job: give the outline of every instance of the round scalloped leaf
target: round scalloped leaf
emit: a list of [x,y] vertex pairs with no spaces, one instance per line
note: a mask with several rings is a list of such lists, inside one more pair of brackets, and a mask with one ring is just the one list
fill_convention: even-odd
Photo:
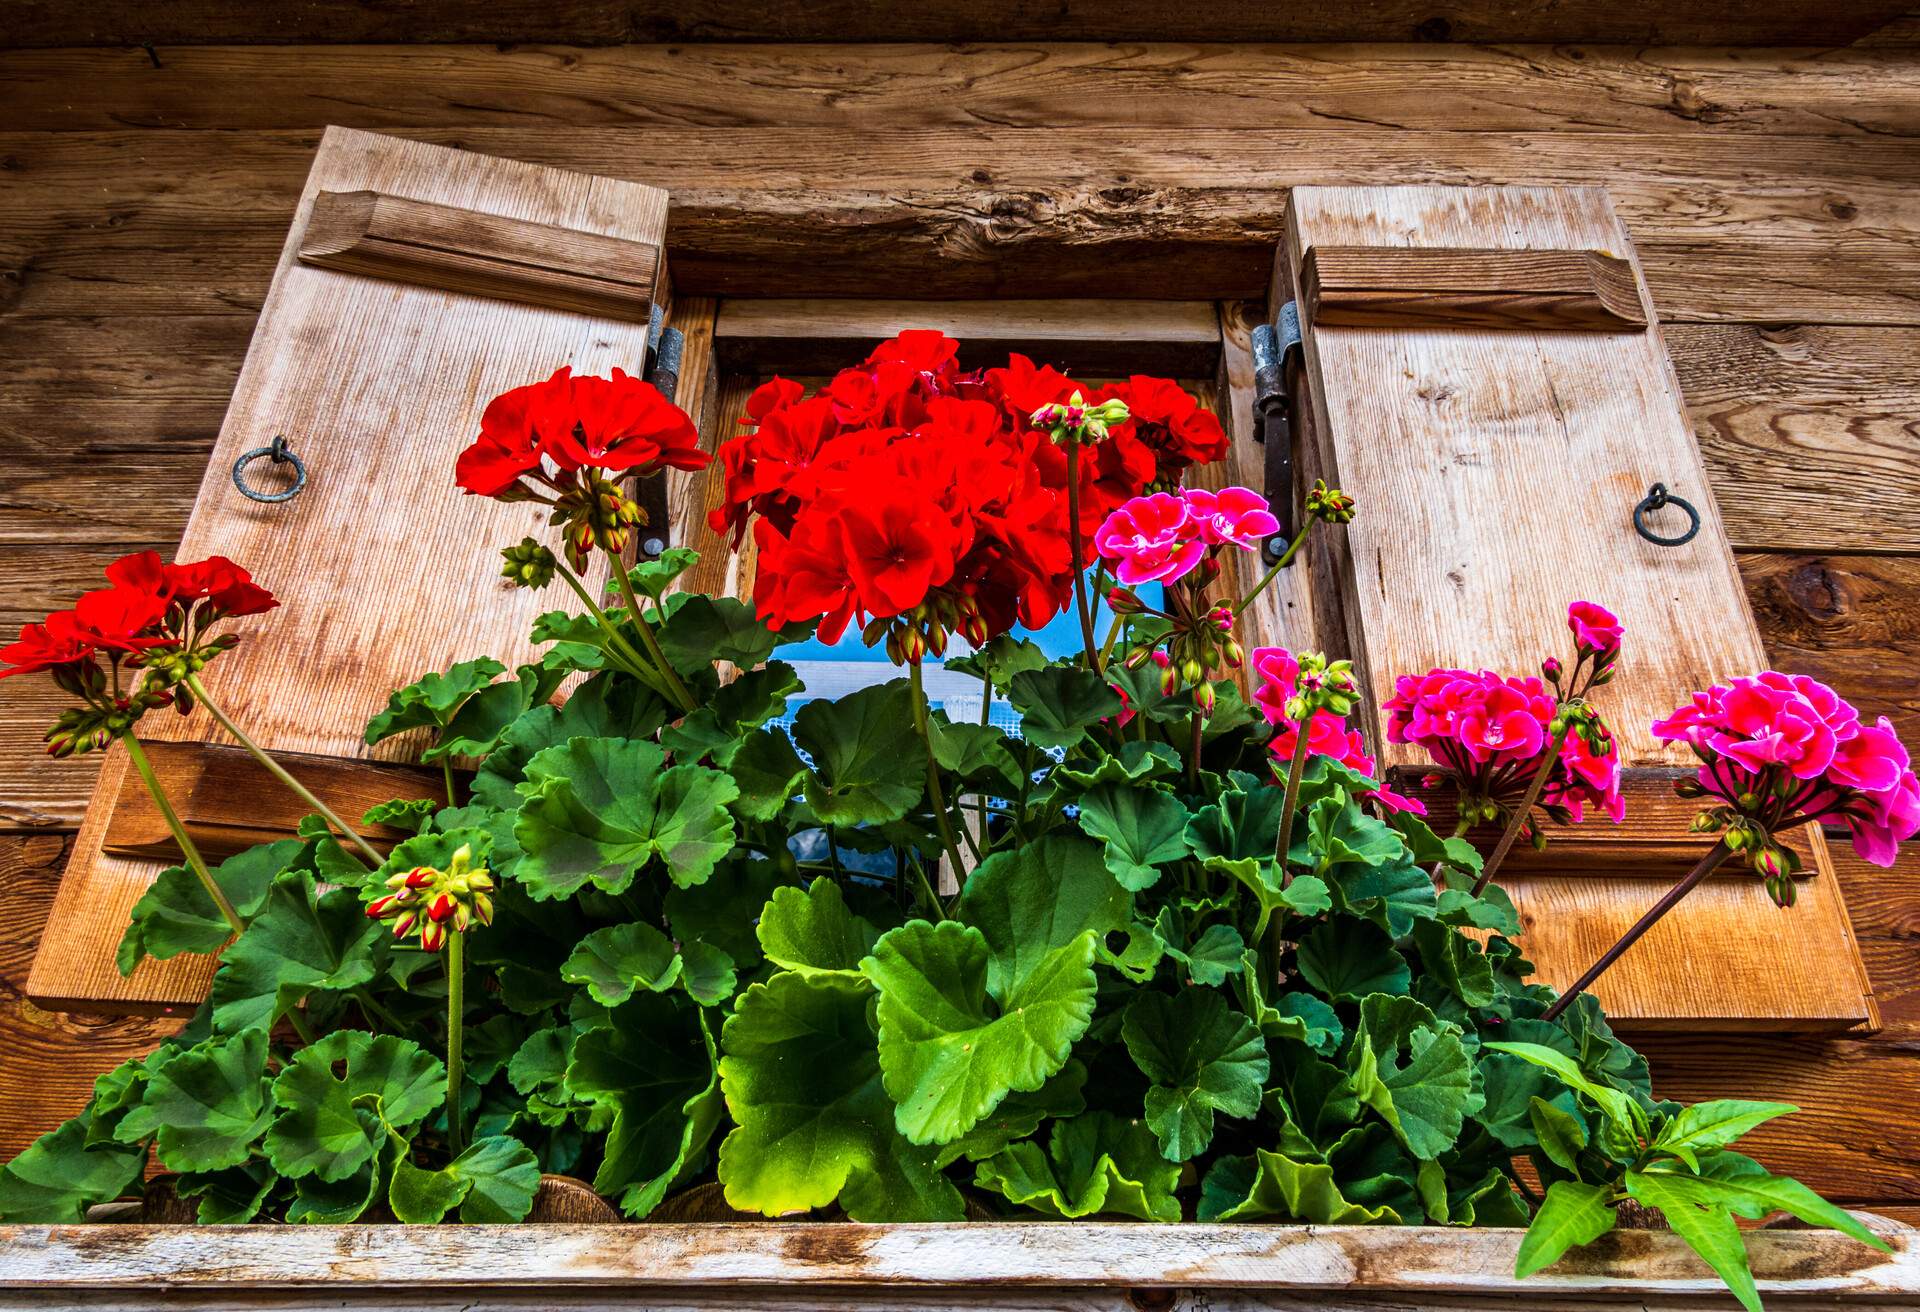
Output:
[[996,1191],[1012,1202],[1053,1217],[1075,1218],[1101,1214],[1131,1216],[1144,1221],[1178,1222],[1182,1211],[1174,1194],[1182,1168],[1161,1158],[1152,1133],[1138,1121],[1125,1120],[1108,1112],[1094,1112],[1055,1122],[1046,1154],[1031,1140],[1013,1144],[977,1164],[975,1184]]
[[1146,1120],[1158,1139],[1163,1155],[1174,1162],[1190,1160],[1204,1151],[1213,1138],[1215,1114],[1249,1119],[1260,1110],[1262,1088],[1270,1070],[1262,1033],[1216,990],[1188,989],[1172,996],[1152,991],[1139,993],[1125,1011],[1121,1035],[1136,1065],[1153,1083],[1145,1098]]
[[130,1144],[154,1134],[161,1163],[177,1172],[212,1171],[243,1164],[251,1156],[254,1144],[269,1122],[264,1075],[268,1042],[265,1030],[250,1030],[236,1036],[212,1039],[149,1066],[142,1101],[120,1120],[114,1137]]
[[1301,975],[1317,992],[1335,1001],[1356,1001],[1376,993],[1405,994],[1413,976],[1403,956],[1395,949],[1392,937],[1373,923],[1337,917],[1314,928],[1300,944],[1295,958]]
[[582,940],[560,967],[560,977],[570,983],[584,985],[592,998],[603,1006],[614,1007],[628,1000],[638,988],[658,993],[679,982],[684,964],[667,936],[652,925],[636,922],[599,929]]
[[278,1110],[264,1140],[267,1155],[281,1175],[298,1178],[312,1174],[329,1183],[346,1180],[383,1149],[389,1130],[404,1130],[421,1122],[445,1101],[446,1069],[440,1061],[411,1041],[388,1035],[375,1036],[362,1031],[342,1030],[330,1034],[295,1054],[274,1080],[271,1094]]
[[807,976],[823,972],[858,973],[861,962],[879,940],[879,930],[847,908],[841,889],[831,878],[821,876],[805,890],[790,886],[776,889],[759,918],[756,937],[766,958],[781,967]]

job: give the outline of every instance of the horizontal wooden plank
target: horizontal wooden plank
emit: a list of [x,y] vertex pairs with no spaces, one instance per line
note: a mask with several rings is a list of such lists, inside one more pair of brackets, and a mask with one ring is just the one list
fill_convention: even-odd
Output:
[[585,45],[677,41],[879,41],[1082,40],[1533,41],[1758,45],[1842,44],[1869,34],[1907,12],[1903,0],[1858,0],[1836,11],[1811,13],[1790,3],[1712,0],[1677,7],[1657,0],[1562,0],[1550,6],[1515,6],[1502,0],[1455,0],[1438,12],[1425,0],[1382,0],[1360,7],[1335,0],[1305,0],[1282,7],[1232,0],[1201,8],[1171,9],[1152,0],[1110,0],[1087,8],[1033,0],[936,0],[898,11],[879,11],[859,0],[789,0],[778,6],[745,10],[724,0],[682,0],[677,5],[632,2],[612,8],[583,1],[502,0],[481,10],[450,0],[422,0],[400,7],[369,7],[351,0],[307,0],[296,6],[235,5],[218,0],[175,0],[160,12],[135,0],[103,0],[77,9],[54,0],[13,0],[8,17],[7,44],[25,46],[183,44],[202,42],[566,42]]
[[[1086,129],[1048,133],[993,128],[865,133],[826,129],[477,128],[409,133],[473,149],[662,185],[673,194],[669,256],[683,293],[895,296],[903,285],[926,297],[1117,295],[1180,299],[1262,295],[1282,217],[1281,189],[1297,183],[1607,183],[1635,239],[1662,319],[1920,323],[1920,151],[1900,139],[1860,140],[1842,149],[1805,137],[1725,138],[1616,134],[1354,132],[1331,148],[1322,132]],[[0,261],[14,271],[0,307],[35,314],[251,310],[314,144],[312,133],[220,133],[216,143],[193,133],[0,134],[11,182],[0,202]]]
[[1145,373],[1178,378],[1212,380],[1220,364],[1221,340],[1217,308],[1210,301],[897,301],[732,299],[720,305],[713,338],[718,367],[734,373],[830,374],[856,360],[867,345],[909,328],[937,329],[960,341],[963,367],[980,368],[1017,351],[1088,377]]
[[1645,327],[1646,317],[1631,262],[1596,251],[1529,251],[1321,245],[1306,250],[1299,273],[1304,323],[1353,327],[1463,327],[1618,332]]
[[383,131],[483,125],[834,127],[892,131],[936,127],[1057,127],[1126,123],[1139,128],[1490,131],[1760,133],[1853,137],[1920,134],[1920,67],[1905,52],[1834,48],[1738,49],[1433,44],[1348,46],[1260,44],[1238,32],[1225,44],[770,45],[632,45],[583,49],[536,45],[258,46],[10,50],[0,56],[14,130],[215,129],[315,129],[331,123]]
[[[1379,1291],[1600,1299],[1719,1294],[1724,1287],[1684,1242],[1670,1232],[1625,1229],[1522,1282],[1512,1275],[1521,1230],[1408,1227],[993,1222],[882,1225],[739,1222],[702,1224],[487,1226],[230,1227],[211,1232],[185,1226],[0,1226],[0,1288],[75,1291],[166,1286],[172,1293],[281,1285],[336,1288],[380,1282],[488,1289],[537,1284],[549,1291],[725,1282],[730,1289],[843,1287],[999,1290],[1085,1288]],[[1920,1295],[1920,1233],[1867,1212],[1862,1218],[1894,1247],[1886,1254],[1829,1231],[1767,1230],[1746,1235],[1749,1258],[1764,1297],[1789,1302],[1807,1296],[1880,1300]]]

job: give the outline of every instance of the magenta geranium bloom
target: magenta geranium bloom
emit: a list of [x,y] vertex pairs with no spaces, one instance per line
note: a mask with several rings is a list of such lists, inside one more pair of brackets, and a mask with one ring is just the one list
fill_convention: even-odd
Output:
[[1856,710],[1828,686],[1807,676],[1767,671],[1694,693],[1691,702],[1651,726],[1656,739],[1686,743],[1702,762],[1695,778],[1700,790],[1727,803],[1730,808],[1768,834],[1792,822],[1839,817],[1848,826],[1856,855],[1876,865],[1891,866],[1900,843],[1920,831],[1920,790],[1907,751],[1884,716],[1876,724],[1863,724]]
[[1264,539],[1278,530],[1278,519],[1270,512],[1265,497],[1247,487],[1233,486],[1216,492],[1200,489],[1187,490],[1184,494],[1190,516],[1203,541],[1211,545],[1232,545],[1248,550],[1255,549]]
[[1185,499],[1171,493],[1157,493],[1130,500],[1110,513],[1094,535],[1095,549],[1112,565],[1117,579],[1129,585],[1175,581],[1193,570],[1206,554],[1207,546],[1194,525]]
[[1609,655],[1619,650],[1623,636],[1623,629],[1619,620],[1607,609],[1592,601],[1574,601],[1568,607],[1568,625],[1575,638],[1577,651]]
[[[1270,744],[1276,774],[1283,775],[1298,746],[1299,725],[1285,714],[1285,705],[1298,692],[1299,661],[1285,648],[1266,647],[1253,650],[1248,662],[1255,679],[1253,700],[1277,731]],[[1324,756],[1379,783],[1377,788],[1364,795],[1388,811],[1402,811],[1425,816],[1424,804],[1395,792],[1382,778],[1375,759],[1365,751],[1364,736],[1340,716],[1323,709],[1315,712],[1308,724],[1308,754]]]

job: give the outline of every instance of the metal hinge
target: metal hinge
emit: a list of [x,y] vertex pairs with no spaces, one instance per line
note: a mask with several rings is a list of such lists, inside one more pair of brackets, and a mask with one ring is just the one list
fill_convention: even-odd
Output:
[[[665,326],[663,309],[657,304],[652,307],[649,334],[648,361],[642,377],[670,401],[675,398],[684,347],[684,335],[680,330]],[[646,520],[639,535],[638,552],[646,559],[657,559],[672,545],[665,473],[638,480],[634,494]]]
[[1252,332],[1251,347],[1255,374],[1252,425],[1254,438],[1264,445],[1264,493],[1280,527],[1263,545],[1262,555],[1269,566],[1281,558],[1295,531],[1295,475],[1297,402],[1288,383],[1291,363],[1303,347],[1297,303],[1290,301],[1281,306],[1276,323],[1261,324]]

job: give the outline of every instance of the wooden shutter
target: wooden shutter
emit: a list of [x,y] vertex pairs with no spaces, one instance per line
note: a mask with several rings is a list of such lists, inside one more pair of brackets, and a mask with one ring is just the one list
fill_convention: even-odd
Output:
[[[1602,818],[1554,834],[1546,855],[1522,852],[1503,875],[1526,924],[1523,946],[1546,980],[1563,986],[1619,936],[1705,849],[1684,827],[1695,809],[1670,794],[1689,754],[1653,740],[1648,726],[1700,687],[1767,666],[1630,239],[1602,188],[1296,188],[1277,268],[1273,303],[1297,302],[1310,392],[1305,462],[1359,499],[1360,516],[1338,539],[1328,576],[1315,590],[1322,638],[1354,656],[1376,711],[1397,675],[1447,664],[1528,675],[1547,654],[1567,655],[1566,604],[1592,598],[1622,616],[1628,637],[1618,679],[1595,695],[1615,731],[1628,773],[1629,820],[1617,829]],[[1594,988],[1611,1015],[1637,1028],[1830,1029],[1873,1020],[1869,988],[1821,834],[1801,830],[1808,866],[1793,910],[1776,910],[1753,875],[1728,864],[1643,939]],[[1684,546],[1658,547],[1635,534],[1631,512],[1656,482],[1698,507],[1701,531]],[[1417,778],[1427,761],[1385,738],[1370,722],[1385,764]],[[1652,526],[1669,535],[1686,523],[1671,507]]]
[[[246,565],[283,605],[242,625],[245,641],[210,670],[208,685],[233,717],[287,762],[352,821],[375,796],[437,794],[435,776],[380,763],[406,761],[418,745],[401,739],[367,749],[361,731],[394,686],[483,653],[512,664],[536,657],[526,632],[553,596],[505,587],[498,582],[498,547],[545,529],[543,508],[461,495],[452,482],[453,457],[472,437],[489,398],[567,365],[587,374],[645,366],[652,306],[664,302],[664,191],[338,128],[324,134],[178,554],[187,560],[222,553]],[[171,845],[121,751],[108,753],[29,979],[28,994],[49,1006],[152,1011],[197,1003],[213,970],[203,956],[146,963],[124,980],[112,964],[117,940]],[[199,712],[187,718],[156,712],[142,724],[170,793],[213,858],[283,834],[302,809]],[[305,491],[285,503],[262,504],[243,498],[231,479],[234,459],[283,435],[309,471]],[[681,404],[704,382],[713,303],[683,306],[706,324],[681,361]],[[698,498],[694,475],[667,490],[675,502]]]

